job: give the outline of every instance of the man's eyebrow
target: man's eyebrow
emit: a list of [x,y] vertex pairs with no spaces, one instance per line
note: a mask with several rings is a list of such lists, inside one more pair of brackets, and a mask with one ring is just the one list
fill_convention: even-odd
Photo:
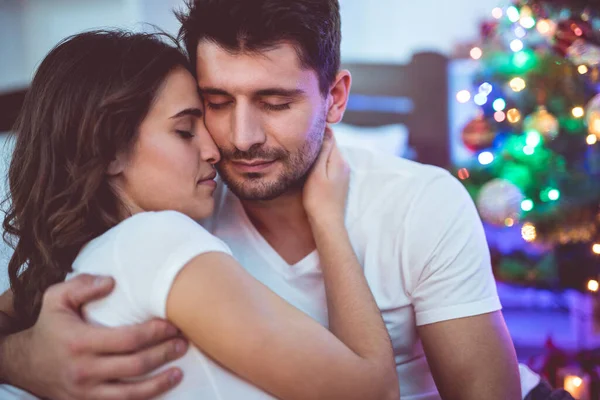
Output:
[[[289,97],[296,97],[302,95],[306,93],[303,89],[268,88],[262,89],[255,92],[253,96],[260,97],[274,96]],[[216,88],[210,87],[200,87],[198,92],[202,95],[220,95],[224,96],[233,97],[231,94],[224,90]]]
[[202,95],[208,94],[209,95],[220,95],[232,97],[229,93],[224,90],[216,88],[210,87],[199,87],[198,92]]
[[269,88],[267,89],[263,89],[256,92],[255,95],[258,97],[276,96],[287,97],[296,97],[305,94],[305,91],[301,89],[295,89],[273,88]]
[[196,108],[187,108],[170,117],[170,119],[174,119],[179,118],[186,116],[192,116],[197,118],[201,118],[203,114],[203,113],[200,109]]

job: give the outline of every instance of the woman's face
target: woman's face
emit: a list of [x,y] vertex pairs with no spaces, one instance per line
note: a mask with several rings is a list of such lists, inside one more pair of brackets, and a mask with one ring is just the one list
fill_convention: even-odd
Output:
[[219,151],[205,127],[202,117],[202,103],[197,91],[196,81],[190,73],[183,68],[176,68],[167,76],[139,130],[139,135],[131,151],[126,154],[120,154],[108,169],[122,201],[127,205],[130,212],[173,210],[181,212],[196,220],[206,217],[212,213],[214,207],[215,171],[212,165],[220,160]]

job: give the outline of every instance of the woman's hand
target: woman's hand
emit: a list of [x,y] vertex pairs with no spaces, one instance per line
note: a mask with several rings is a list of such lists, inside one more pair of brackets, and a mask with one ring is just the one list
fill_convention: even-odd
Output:
[[335,141],[332,130],[327,127],[325,132],[321,151],[303,188],[303,203],[310,222],[344,222],[344,217],[349,184],[350,170],[348,165],[343,158]]

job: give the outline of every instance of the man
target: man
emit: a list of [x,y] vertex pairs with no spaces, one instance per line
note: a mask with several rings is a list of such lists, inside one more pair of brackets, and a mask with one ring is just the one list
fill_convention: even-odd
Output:
[[[223,156],[217,170],[227,186],[217,191],[217,210],[205,226],[229,244],[234,254],[248,271],[285,299],[325,325],[327,321],[326,300],[314,240],[302,206],[301,190],[303,181],[318,153],[326,124],[340,122],[346,106],[352,79],[347,71],[340,71],[340,24],[338,0],[196,0],[181,17],[183,38],[198,76],[198,85],[205,101],[205,122]],[[388,328],[395,353],[401,394],[404,399],[521,399],[516,356],[501,313],[482,227],[470,198],[460,184],[445,171],[404,160],[349,149],[344,153],[353,171],[347,209],[347,229]],[[87,398],[146,398],[168,389],[181,378],[172,370],[138,382],[118,383],[115,379],[142,375],[183,353],[168,325],[161,321],[120,329],[91,327],[82,322],[77,311],[82,304],[109,292],[112,282],[84,277],[49,289],[38,321],[32,329],[4,338],[0,346],[0,378],[38,394],[56,399]]]

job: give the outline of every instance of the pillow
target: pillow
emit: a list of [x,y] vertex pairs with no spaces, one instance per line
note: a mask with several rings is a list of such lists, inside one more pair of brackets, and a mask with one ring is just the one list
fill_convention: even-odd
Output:
[[331,126],[337,141],[341,145],[364,148],[373,151],[401,157],[407,157],[410,153],[408,147],[408,132],[405,126],[400,124],[389,125],[374,127],[363,127],[342,123]]

